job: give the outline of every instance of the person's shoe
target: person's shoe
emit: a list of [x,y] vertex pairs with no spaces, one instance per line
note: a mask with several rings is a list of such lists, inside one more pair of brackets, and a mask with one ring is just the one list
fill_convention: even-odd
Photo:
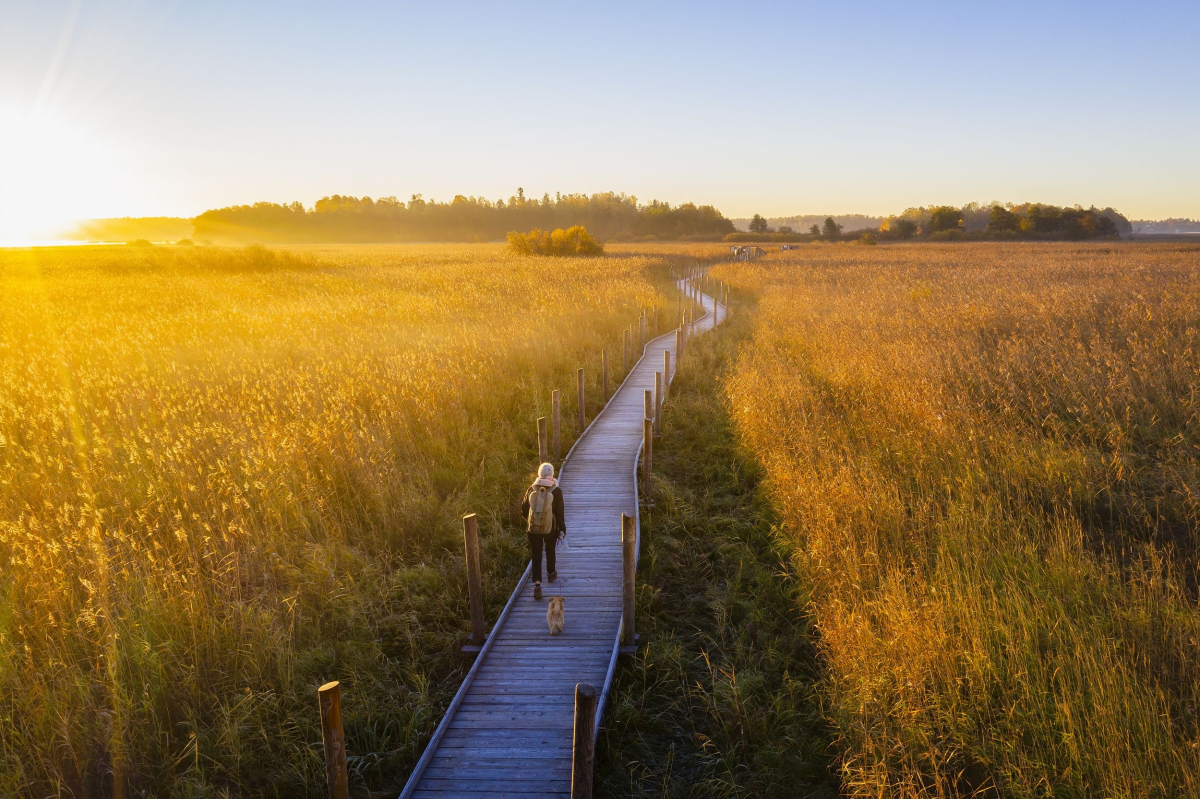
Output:
[[557,571],[550,571],[548,575],[548,582],[555,582],[557,578]]
[[540,583],[535,583],[533,596],[535,600],[540,600],[542,597],[542,589]]

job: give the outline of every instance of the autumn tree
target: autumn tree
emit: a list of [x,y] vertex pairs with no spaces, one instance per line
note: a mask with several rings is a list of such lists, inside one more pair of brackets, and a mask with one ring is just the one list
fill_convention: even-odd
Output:
[[934,232],[954,230],[960,230],[963,226],[963,216],[962,211],[958,208],[947,206],[939,206],[932,209],[931,214],[931,227]]
[[991,209],[988,223],[986,229],[988,233],[1011,232],[1015,233],[1020,230],[1020,225],[1021,221],[1019,216],[1008,209],[998,205],[994,205]]

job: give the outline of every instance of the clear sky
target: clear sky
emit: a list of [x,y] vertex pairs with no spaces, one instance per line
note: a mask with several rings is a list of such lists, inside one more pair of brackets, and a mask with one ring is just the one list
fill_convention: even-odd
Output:
[[27,235],[69,217],[195,214],[211,207],[262,200],[312,202],[329,193],[447,199],[458,193],[498,198],[516,193],[624,191],[640,198],[713,203],[729,216],[835,212],[890,213],[912,205],[993,200],[1112,205],[1133,218],[1200,215],[1200,3],[1015,2],[1001,3],[618,3],[185,2],[165,0],[0,0],[0,235]]

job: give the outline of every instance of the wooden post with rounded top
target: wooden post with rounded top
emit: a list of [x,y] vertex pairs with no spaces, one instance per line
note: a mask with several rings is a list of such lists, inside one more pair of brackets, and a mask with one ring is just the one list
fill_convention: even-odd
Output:
[[604,403],[607,404],[610,398],[610,392],[609,369],[607,348],[602,353],[602,378]]
[[327,788],[330,799],[348,799],[348,777],[344,734],[341,711],[340,684],[337,680],[321,685],[318,691]]
[[477,647],[483,644],[485,637],[483,598],[481,576],[480,547],[476,514],[472,513],[464,516],[463,521],[465,552],[468,581],[468,593],[471,624],[471,644]]
[[571,799],[592,799],[595,746],[595,726],[598,698],[596,689],[590,685],[580,682],[575,688],[574,724],[572,754]]
[[582,367],[577,369],[578,397],[578,417],[579,429],[581,433],[586,427],[585,381],[584,369]]
[[634,615],[635,607],[636,545],[636,532],[635,519],[623,513],[621,517],[622,527],[623,589],[622,604],[623,636],[622,645],[628,647],[636,646],[636,635]]
[[554,461],[557,462],[560,456],[561,432],[561,406],[560,391],[556,389],[552,391],[552,413],[551,436],[551,450]]
[[548,442],[547,421],[546,417],[539,417],[537,421],[539,453],[539,465],[549,461]]
[[629,366],[628,364],[630,348],[629,341],[629,332],[627,328],[622,334],[622,375],[627,373]]

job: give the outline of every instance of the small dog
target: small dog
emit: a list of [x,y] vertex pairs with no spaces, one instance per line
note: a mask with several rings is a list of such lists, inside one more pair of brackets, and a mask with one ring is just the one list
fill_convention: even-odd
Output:
[[563,596],[552,596],[549,600],[549,605],[546,618],[551,636],[560,634],[565,625],[564,600]]

